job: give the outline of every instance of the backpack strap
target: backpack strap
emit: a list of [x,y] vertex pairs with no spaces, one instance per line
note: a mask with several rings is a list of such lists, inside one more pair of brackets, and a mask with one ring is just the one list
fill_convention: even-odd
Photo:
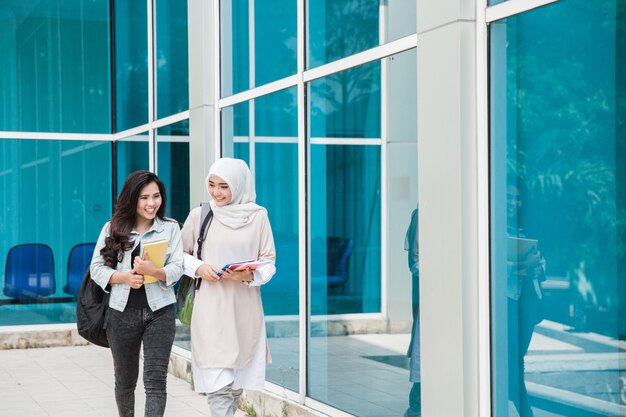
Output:
[[201,256],[202,248],[203,243],[206,238],[206,235],[208,231],[208,228],[212,222],[213,214],[209,203],[201,203],[201,226],[197,241],[198,245],[196,256],[198,259],[202,260]]
[[[203,243],[205,241],[208,230],[213,218],[213,211],[212,211],[209,203],[201,203],[201,226],[197,241],[198,246],[197,248],[196,257],[201,260],[202,260],[201,256]],[[196,291],[201,286],[202,279],[198,279],[196,286]]]

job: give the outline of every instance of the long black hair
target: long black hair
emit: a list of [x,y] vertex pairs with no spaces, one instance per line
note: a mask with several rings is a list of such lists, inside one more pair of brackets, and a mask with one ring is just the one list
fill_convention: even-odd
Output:
[[114,269],[123,257],[123,253],[132,248],[133,242],[130,238],[130,234],[135,225],[137,213],[137,206],[140,192],[147,185],[154,182],[158,186],[162,201],[161,205],[157,211],[156,216],[164,221],[167,200],[165,186],[154,173],[144,170],[132,172],[127,177],[118,198],[112,218],[109,225],[109,235],[105,240],[105,245],[100,252],[106,265]]

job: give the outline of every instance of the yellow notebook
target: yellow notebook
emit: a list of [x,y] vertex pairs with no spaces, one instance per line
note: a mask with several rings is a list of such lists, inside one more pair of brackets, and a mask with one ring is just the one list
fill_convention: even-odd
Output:
[[[164,266],[168,245],[168,240],[158,240],[156,241],[142,243],[141,258],[144,259],[144,255],[147,253],[155,267],[160,268]],[[154,283],[159,281],[157,278],[149,275],[144,275],[144,284]]]

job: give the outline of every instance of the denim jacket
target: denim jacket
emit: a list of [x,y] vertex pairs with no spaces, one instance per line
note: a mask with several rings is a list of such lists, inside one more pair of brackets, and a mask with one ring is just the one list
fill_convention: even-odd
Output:
[[[152,226],[140,239],[146,242],[164,239],[169,240],[164,269],[166,276],[166,281],[161,281],[144,285],[149,307],[154,311],[176,302],[173,286],[181,277],[183,269],[183,252],[180,228],[176,221],[168,219],[164,221],[156,217]],[[102,229],[96,245],[90,267],[91,277],[98,285],[108,292],[109,280],[115,271],[125,272],[132,270],[132,261],[131,256],[132,252],[140,242],[139,235],[134,229],[131,233],[131,238],[134,242],[132,248],[124,253],[123,260],[117,264],[115,269],[111,268],[105,264],[100,252],[105,245],[105,240],[109,235],[109,222],[107,222]],[[126,306],[131,288],[129,284],[121,283],[110,285],[110,292],[109,307],[123,312]]]

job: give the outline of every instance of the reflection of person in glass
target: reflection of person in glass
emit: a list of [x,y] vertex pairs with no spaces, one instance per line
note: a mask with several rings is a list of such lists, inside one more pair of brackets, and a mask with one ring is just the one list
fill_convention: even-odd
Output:
[[[535,245],[531,250],[520,255],[519,249],[512,257],[509,253],[507,265],[508,327],[508,355],[510,376],[509,381],[509,395],[516,407],[521,417],[532,417],[533,413],[530,406],[524,378],[524,358],[529,348],[534,328],[542,319],[541,303],[542,295],[540,284],[545,278],[545,261]],[[522,209],[523,203],[518,187],[514,184],[509,184],[507,188],[507,233],[510,238],[526,238],[522,227],[523,221],[520,214]]]
[[408,252],[408,265],[412,275],[412,307],[413,323],[410,343],[407,355],[410,357],[410,380],[413,384],[409,397],[409,407],[405,412],[404,417],[417,417],[421,415],[420,411],[421,395],[420,372],[420,354],[419,331],[419,263],[418,240],[418,209],[416,208],[411,215],[411,220],[406,234],[405,243],[405,248]]

